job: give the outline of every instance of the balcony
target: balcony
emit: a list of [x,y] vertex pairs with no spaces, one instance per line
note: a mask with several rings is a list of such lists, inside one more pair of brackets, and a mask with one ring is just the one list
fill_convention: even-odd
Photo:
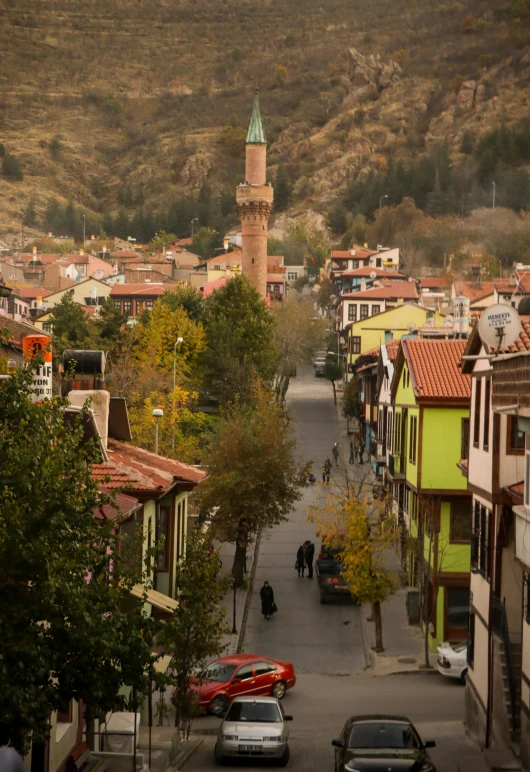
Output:
[[384,446],[383,441],[375,439],[370,441],[370,454],[375,461],[380,464],[386,462],[386,457],[384,451]]
[[389,457],[388,471],[394,480],[403,479],[405,478],[405,465],[403,462],[400,454],[391,454]]

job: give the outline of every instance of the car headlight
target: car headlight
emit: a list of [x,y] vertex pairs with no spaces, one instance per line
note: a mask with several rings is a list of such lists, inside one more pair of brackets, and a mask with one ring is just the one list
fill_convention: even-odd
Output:
[[281,742],[281,737],[275,736],[264,736],[263,739],[264,742],[277,742],[277,743]]
[[237,741],[238,737],[235,735],[224,734],[223,737],[224,740],[231,741]]

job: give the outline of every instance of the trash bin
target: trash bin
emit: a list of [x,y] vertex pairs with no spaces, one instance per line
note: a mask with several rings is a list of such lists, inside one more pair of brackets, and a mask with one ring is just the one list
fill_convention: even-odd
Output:
[[[138,744],[140,721],[140,714],[129,712],[117,712],[112,714],[110,718],[107,722],[104,729],[101,730],[104,735],[104,741],[103,750],[118,753],[128,753],[132,754],[134,751],[134,719],[136,714],[136,744]],[[113,734],[115,732],[120,734]]]

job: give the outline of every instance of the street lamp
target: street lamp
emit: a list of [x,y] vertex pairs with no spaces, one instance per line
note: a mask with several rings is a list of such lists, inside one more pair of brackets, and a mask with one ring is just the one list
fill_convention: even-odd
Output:
[[163,415],[163,409],[153,409],[152,415],[155,419],[155,454],[158,455],[159,437],[159,420]]
[[492,209],[495,209],[495,203],[496,189],[496,185],[495,181],[492,181],[493,192],[492,203]]
[[199,221],[199,218],[196,217],[192,219],[191,224],[191,237],[193,240],[194,232],[194,223]]
[[379,211],[381,214],[382,204],[382,200],[388,198],[388,196],[389,195],[385,194],[381,196],[379,202]]
[[237,591],[235,577],[233,577],[233,619],[232,634],[237,634],[236,621],[236,589]]
[[[179,345],[185,340],[181,337],[178,337],[174,345],[174,349],[173,372],[173,392],[176,387],[176,353],[177,345]],[[174,429],[173,427],[172,444],[172,449],[174,452],[175,446],[175,436]]]

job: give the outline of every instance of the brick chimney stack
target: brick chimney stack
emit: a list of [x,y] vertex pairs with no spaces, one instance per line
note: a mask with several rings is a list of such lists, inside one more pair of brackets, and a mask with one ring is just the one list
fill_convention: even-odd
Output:
[[242,270],[256,290],[265,298],[267,282],[267,229],[273,201],[273,187],[266,184],[266,142],[259,108],[259,89],[257,89],[246,141],[246,156],[245,183],[239,185],[236,191],[236,199],[242,224]]

